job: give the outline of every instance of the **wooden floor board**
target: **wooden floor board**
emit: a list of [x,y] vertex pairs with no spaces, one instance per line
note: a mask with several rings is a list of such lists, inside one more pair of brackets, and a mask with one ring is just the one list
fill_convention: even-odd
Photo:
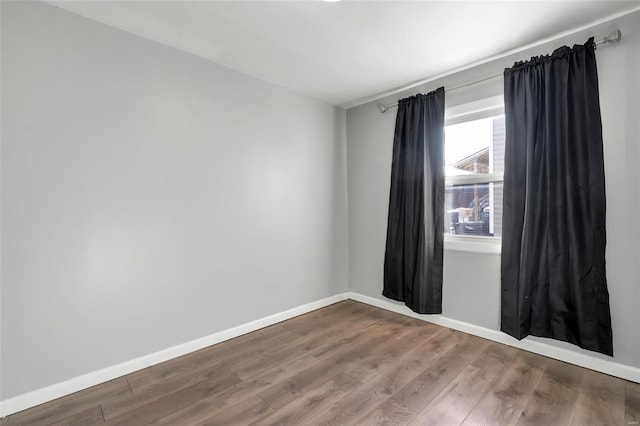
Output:
[[518,351],[516,348],[507,346],[503,344],[492,342],[481,355],[472,362],[471,365],[485,372],[489,375],[499,376],[504,372],[505,368],[513,359]]
[[[362,359],[367,357],[380,344],[389,337],[373,335],[361,334],[357,338],[337,347],[331,353],[332,357],[324,358],[323,362],[308,369],[287,380],[279,383],[262,392],[258,396],[277,409],[287,404],[316,386],[328,377],[342,373],[347,369],[358,363]],[[325,357],[328,352],[322,352]]]
[[496,383],[472,411],[463,423],[468,425],[489,424],[510,425],[516,422],[539,381],[546,366],[547,358],[526,352],[520,351],[508,366]]
[[404,388],[392,397],[394,404],[405,407],[409,411],[419,413],[457,378],[471,362],[478,357],[489,344],[487,340],[464,334],[464,340],[436,361]]
[[99,424],[104,421],[103,415],[100,406],[96,406],[66,418],[49,424],[49,426],[82,426],[86,425]]
[[[202,374],[189,374],[154,384],[136,392],[111,399],[105,402],[101,405],[104,417],[107,420],[137,409],[167,395],[192,386],[198,383],[222,376],[217,370],[209,370]],[[225,376],[230,376],[228,372]]]
[[359,426],[386,425],[402,425],[409,424],[417,415],[417,413],[406,408],[404,405],[396,403],[396,401],[390,399],[382,405],[372,411],[366,416],[355,424]]
[[343,301],[320,309],[61,398],[2,419],[3,425],[181,425],[269,425],[273,424],[306,425],[367,425],[386,424],[441,425],[480,424],[513,425],[638,425],[640,421],[640,385],[527,352],[354,301]]
[[557,360],[549,359],[544,372],[517,423],[519,425],[538,425],[542,424],[555,425],[565,425],[569,423],[574,405],[577,398],[583,374],[584,369]]
[[640,384],[629,382],[625,382],[625,423],[628,425],[640,425]]
[[[434,354],[433,350],[427,350],[434,347],[433,342],[428,341],[399,355],[395,359],[385,358],[378,369],[374,377],[363,376],[356,374],[355,377],[360,379],[367,378],[365,384],[325,412],[320,423],[337,425],[348,424],[354,424],[361,420],[393,396],[427,368],[425,353]],[[447,351],[440,351],[438,356],[446,356]],[[448,330],[441,329],[443,335],[449,335]],[[345,373],[354,375],[348,368]],[[359,368],[354,371],[360,373]],[[451,345],[450,349],[456,345]]]
[[213,397],[204,399],[179,411],[173,413],[159,420],[158,424],[174,425],[183,423],[190,424],[197,424],[242,402],[253,397],[277,383],[281,382],[298,373],[320,363],[320,361],[310,356],[305,356],[283,364],[250,380],[243,381]]
[[254,396],[232,407],[225,411],[198,424],[201,425],[212,425],[226,426],[236,424],[242,424],[240,425],[250,424],[263,418],[274,411],[266,402],[255,396]]
[[424,337],[417,334],[415,335],[406,335],[414,338],[405,338],[402,340],[388,339],[363,359],[347,368],[345,372],[351,376],[363,382],[367,382],[372,378],[380,375],[390,370],[395,371],[397,367],[396,363],[401,359],[403,355],[409,353],[412,349],[417,348],[415,339],[419,339],[425,343],[435,336]]
[[126,380],[120,380],[116,382],[108,382],[83,391],[72,394],[67,396],[16,414],[8,417],[12,426],[21,425],[48,424],[68,418],[94,407],[100,405],[101,401],[109,401],[125,395],[132,395],[131,390]]
[[240,380],[233,374],[227,373],[211,379],[198,382],[186,388],[169,393],[159,398],[155,398],[146,404],[106,420],[106,424],[123,426],[156,423],[159,419],[188,406],[193,405],[194,401],[199,401],[205,399],[221,392],[240,382]]
[[504,371],[515,354],[515,350],[496,343],[492,343],[479,354],[477,358],[466,367],[461,374],[456,377],[414,420],[411,424],[416,426],[456,424],[461,424],[488,391],[496,380]]
[[340,373],[326,381],[304,393],[284,406],[276,410],[267,416],[253,423],[255,425],[290,425],[317,424],[316,417],[320,416],[331,406],[362,384],[362,383],[344,373]]
[[577,399],[573,407],[569,424],[578,426],[592,424],[605,425],[619,425],[624,423],[625,411],[625,394],[626,388],[624,380],[613,377],[597,372],[589,370],[584,370],[583,377]]

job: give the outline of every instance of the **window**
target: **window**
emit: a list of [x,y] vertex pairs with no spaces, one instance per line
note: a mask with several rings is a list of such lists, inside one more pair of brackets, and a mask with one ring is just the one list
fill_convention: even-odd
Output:
[[501,237],[502,227],[502,207],[505,122],[501,96],[448,109],[445,131],[445,231],[448,241],[474,241],[467,237]]

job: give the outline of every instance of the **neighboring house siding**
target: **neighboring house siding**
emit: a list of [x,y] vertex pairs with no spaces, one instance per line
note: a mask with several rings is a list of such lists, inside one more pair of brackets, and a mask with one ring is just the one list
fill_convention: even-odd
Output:
[[[493,149],[494,173],[504,173],[504,167],[505,129],[505,116],[494,118],[493,123]],[[494,187],[494,224],[495,236],[500,236],[502,228],[503,198],[503,184],[496,184]]]

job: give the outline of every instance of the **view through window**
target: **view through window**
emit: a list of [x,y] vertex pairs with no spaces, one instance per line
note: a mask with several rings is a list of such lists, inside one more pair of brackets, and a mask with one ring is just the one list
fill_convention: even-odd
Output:
[[500,237],[502,228],[502,202],[503,188],[502,179],[504,158],[505,126],[504,115],[500,115],[451,125],[445,127],[445,174],[446,178],[445,197],[445,232],[451,235],[485,236]]

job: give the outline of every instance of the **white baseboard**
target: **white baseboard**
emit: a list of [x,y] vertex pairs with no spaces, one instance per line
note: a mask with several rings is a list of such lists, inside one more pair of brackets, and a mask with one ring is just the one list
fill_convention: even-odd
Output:
[[640,383],[640,368],[618,363],[536,341],[526,338],[520,341],[500,331],[478,326],[439,315],[423,315],[413,312],[406,306],[353,292],[349,292],[347,298],[394,312],[453,329],[538,354],[583,367],[628,380],[633,382]]
[[347,299],[347,293],[343,293],[297,307],[222,331],[125,362],[89,373],[5,400],[0,402],[0,418],[99,384],[133,372],[207,347],[257,330],[294,317],[332,304]]

